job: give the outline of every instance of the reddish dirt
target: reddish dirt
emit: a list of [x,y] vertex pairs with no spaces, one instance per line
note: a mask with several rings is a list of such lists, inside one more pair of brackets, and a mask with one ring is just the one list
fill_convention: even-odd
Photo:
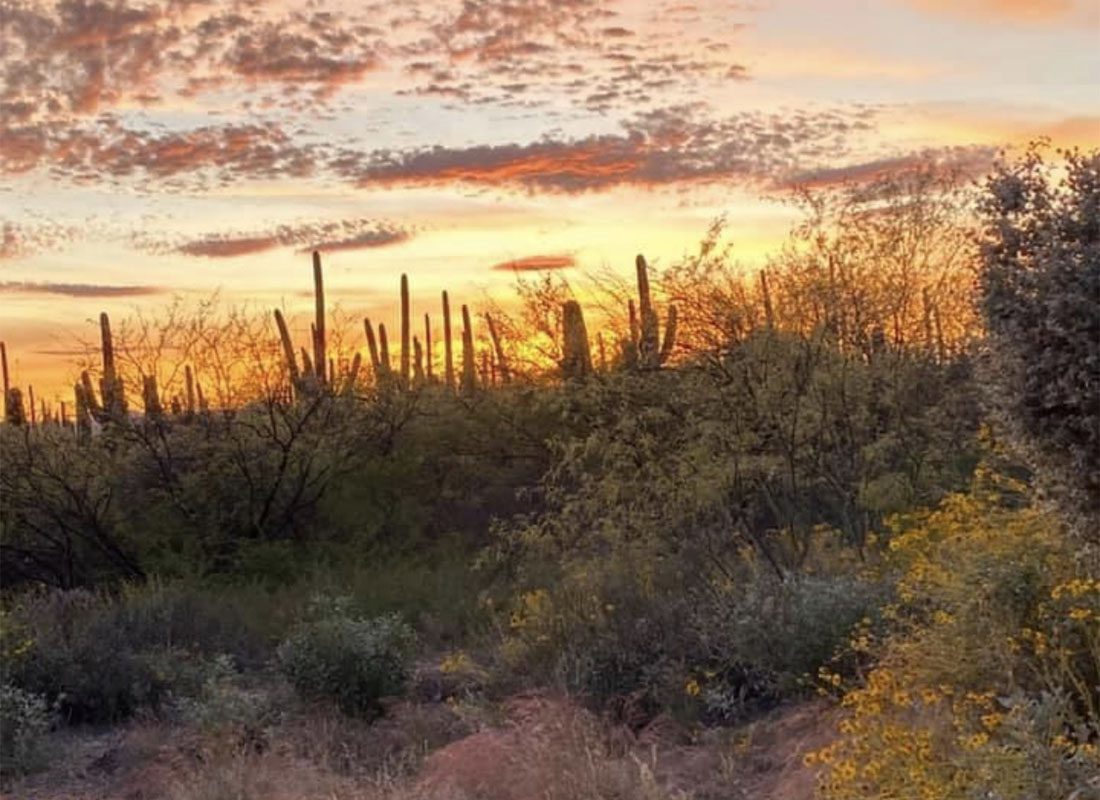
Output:
[[[636,733],[624,724],[610,724],[563,696],[533,693],[512,698],[478,731],[454,715],[446,704],[400,704],[387,719],[368,727],[334,719],[305,720],[283,728],[269,750],[232,758],[213,742],[162,724],[135,724],[111,731],[64,734],[54,744],[57,755],[50,770],[22,781],[0,797],[23,800],[158,800],[227,768],[245,772],[239,797],[243,800],[320,798],[345,800],[532,800],[574,800],[585,797],[672,797],[683,791],[696,800],[813,800],[817,775],[802,763],[805,753],[829,743],[835,729],[835,712],[825,703],[808,703],[783,709],[740,729],[692,732],[667,717],[658,717]],[[430,751],[413,776],[388,782],[382,792],[370,778],[383,755],[426,746]],[[333,759],[337,751],[351,762]]]

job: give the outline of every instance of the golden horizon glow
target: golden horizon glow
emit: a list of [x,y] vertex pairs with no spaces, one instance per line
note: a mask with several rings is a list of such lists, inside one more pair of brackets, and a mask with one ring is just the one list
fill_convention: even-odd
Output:
[[551,263],[572,281],[605,267],[627,275],[637,252],[664,266],[693,251],[715,217],[725,216],[737,258],[752,265],[779,246],[795,216],[781,201],[792,182],[826,184],[876,174],[917,154],[955,151],[971,165],[986,163],[993,151],[1044,136],[1063,146],[1100,146],[1100,15],[1093,0],[946,0],[703,2],[564,0],[560,3],[427,0],[366,6],[346,0],[198,4],[131,0],[78,13],[72,4],[36,0],[13,7],[4,22],[5,49],[0,55],[0,161],[4,213],[0,228],[0,338],[7,343],[13,381],[53,401],[70,396],[74,341],[95,336],[94,317],[165,307],[175,295],[197,299],[218,290],[226,304],[307,313],[310,302],[309,249],[323,250],[329,299],[357,317],[393,318],[399,274],[409,273],[416,313],[436,312],[442,288],[457,302],[507,301],[513,276],[498,265]]

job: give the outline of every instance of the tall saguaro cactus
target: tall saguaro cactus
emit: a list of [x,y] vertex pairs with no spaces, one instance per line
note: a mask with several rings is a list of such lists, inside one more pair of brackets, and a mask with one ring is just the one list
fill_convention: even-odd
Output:
[[576,300],[569,300],[562,305],[563,333],[563,350],[562,373],[566,380],[581,380],[592,372],[592,363],[589,342],[581,305]]
[[81,384],[84,395],[85,405],[89,413],[98,419],[103,415],[103,409],[97,399],[91,377],[87,370],[81,371]]
[[402,274],[400,282],[401,328],[401,377],[402,385],[408,387],[410,380],[410,369],[411,347],[410,343],[411,331],[409,287],[407,274]]
[[300,388],[300,375],[294,348],[285,319],[280,310],[276,309],[274,313],[284,357],[291,383],[297,392]]
[[113,337],[111,331],[109,318],[106,312],[101,312],[100,318],[103,371],[101,386],[104,413],[108,419],[119,422],[125,418],[127,408],[123,381],[117,372],[115,360]]
[[425,313],[424,317],[425,333],[425,339],[426,377],[428,382],[432,382],[434,377],[433,362],[433,348],[431,324],[431,319],[429,314]]
[[371,361],[371,366],[374,372],[376,380],[381,376],[381,368],[379,351],[377,341],[371,320],[368,318],[364,318],[364,330],[367,341],[369,354]]
[[485,318],[494,350],[496,361],[496,368],[500,378],[500,382],[505,384],[509,382],[511,375],[508,360],[504,351],[500,337],[491,315],[486,313]]
[[0,371],[2,371],[4,410],[5,419],[8,419],[8,411],[10,404],[10,400],[9,393],[11,389],[6,346],[4,342],[0,342]]
[[639,362],[642,367],[648,367],[657,366],[659,333],[659,322],[653,306],[650,292],[647,263],[640,253],[636,258],[636,265],[637,285],[639,296],[640,334],[638,342]]
[[325,383],[325,366],[328,362],[326,351],[325,299],[324,293],[323,273],[320,255],[319,251],[312,251],[315,300],[314,348],[315,377],[322,387]]
[[677,311],[675,306],[669,306],[663,341],[660,334],[660,319],[652,299],[647,264],[644,256],[639,254],[635,262],[639,304],[635,307],[633,300],[628,300],[629,331],[628,336],[622,347],[623,363],[628,367],[639,367],[643,369],[656,369],[668,361],[675,346],[677,330]]
[[464,304],[461,309],[464,328],[462,338],[463,349],[462,356],[462,370],[461,389],[464,394],[472,394],[476,387],[476,369],[474,348],[473,331],[468,306]]
[[362,358],[361,353],[357,351],[354,355],[350,364],[343,389],[345,394],[352,394],[355,389],[362,363]]
[[378,335],[380,351],[379,356],[380,374],[388,377],[391,372],[391,364],[387,332],[384,324],[380,323],[378,327]]
[[422,386],[425,380],[424,365],[424,352],[418,337],[414,336],[412,340],[414,352],[413,377],[413,386]]
[[453,355],[452,330],[450,308],[448,293],[445,291],[442,292],[442,304],[444,325],[445,381],[446,387],[452,391],[455,387],[455,377]]
[[[185,408],[186,414],[189,419],[193,417],[195,412],[196,407],[194,385],[194,374],[190,364],[185,367],[185,393],[186,403]],[[290,354],[292,360],[293,358],[293,352],[291,349]]]
[[143,405],[146,418],[150,420],[157,420],[161,418],[163,414],[163,408],[160,400],[157,382],[155,375],[148,375],[142,377],[143,383]]

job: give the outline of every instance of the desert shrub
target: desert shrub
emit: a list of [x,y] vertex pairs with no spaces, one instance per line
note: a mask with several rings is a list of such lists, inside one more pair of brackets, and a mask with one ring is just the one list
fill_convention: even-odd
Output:
[[3,682],[0,686],[0,775],[6,776],[30,771],[41,764],[43,739],[52,722],[46,698]]
[[558,576],[539,587],[520,592],[510,604],[502,648],[503,661],[512,672],[536,680],[551,681],[578,692],[599,705],[620,695],[639,694],[651,702],[666,702],[682,691],[669,692],[671,686],[682,687],[682,665],[688,649],[684,625],[688,612],[688,597],[647,558],[620,553],[616,560],[601,563],[585,561],[567,565]]
[[[885,607],[891,630],[881,641],[855,636],[849,646],[856,656],[870,655],[875,663],[864,679],[842,697],[847,713],[838,742],[810,757],[827,766],[822,788],[831,800],[880,796],[953,798],[992,797],[1011,799],[1095,796],[1100,765],[1100,710],[1095,689],[1100,680],[1100,582],[1075,573],[1075,557],[1062,539],[1060,523],[1052,515],[1002,502],[1019,490],[1012,482],[980,470],[971,494],[951,496],[937,510],[897,519],[889,553],[899,573],[897,603]],[[827,684],[844,684],[840,676],[825,674]]]
[[270,653],[265,632],[259,626],[259,621],[248,615],[262,613],[263,609],[249,609],[236,602],[231,593],[180,582],[168,583],[153,581],[139,586],[124,586],[108,606],[108,613],[136,650],[182,649],[208,656],[226,653],[246,664],[260,664]]
[[797,575],[781,582],[765,571],[740,582],[715,582],[693,607],[689,622],[699,643],[698,688],[707,718],[717,721],[732,721],[761,705],[808,691],[820,667],[827,665],[857,627],[871,625],[885,596],[884,584],[852,575]]
[[32,593],[20,597],[10,613],[11,636],[23,642],[19,655],[4,666],[8,678],[19,687],[46,696],[68,722],[118,721],[142,708],[157,709],[172,697],[192,693],[201,685],[206,661],[201,647],[196,646],[203,623],[198,619],[189,620],[197,639],[173,635],[179,631],[166,614],[152,613],[167,608],[158,600],[147,606],[139,589],[118,598],[83,590]]
[[222,655],[212,660],[205,680],[194,697],[181,698],[178,708],[184,720],[195,726],[206,735],[235,748],[262,750],[268,745],[271,731],[282,720],[284,703],[273,692],[257,687],[250,687],[230,656]]
[[301,622],[280,645],[277,654],[279,668],[298,693],[307,699],[332,701],[346,714],[370,717],[381,712],[380,699],[403,692],[409,671],[416,635],[396,614],[367,619],[353,615],[346,602],[337,602],[326,611],[312,610],[313,618]]

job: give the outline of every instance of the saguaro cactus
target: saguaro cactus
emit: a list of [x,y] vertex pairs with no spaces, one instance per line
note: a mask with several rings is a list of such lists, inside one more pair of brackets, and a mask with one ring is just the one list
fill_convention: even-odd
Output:
[[476,369],[474,348],[473,331],[468,307],[464,304],[461,308],[464,328],[462,338],[463,349],[462,358],[462,372],[461,389],[464,394],[471,394],[476,389]]
[[381,367],[379,351],[377,341],[372,324],[369,318],[364,318],[364,330],[367,341],[369,354],[371,361],[371,366],[374,372],[376,379],[380,377],[381,373]]
[[103,409],[98,401],[90,375],[86,369],[81,372],[81,383],[84,394],[84,401],[88,412],[98,419],[102,417],[103,413]]
[[[0,369],[2,373],[4,404],[4,418],[10,425],[22,425],[26,423],[27,419],[21,390],[16,387],[11,386],[7,358],[6,345],[0,341]],[[30,399],[32,423],[34,415],[34,404],[33,389],[31,389]]]
[[[187,417],[189,418],[193,417],[196,408],[195,404],[194,375],[191,367],[188,364],[185,368],[185,393],[186,404],[185,408]],[[293,351],[290,350],[289,355],[293,361]]]
[[652,304],[649,285],[647,264],[643,256],[639,254],[636,258],[637,285],[639,294],[640,330],[638,342],[639,362],[642,367],[652,367],[657,365],[659,342],[659,321]]
[[496,361],[496,367],[501,383],[509,383],[511,375],[508,361],[503,348],[501,340],[493,320],[490,314],[486,313],[485,318],[494,350]]
[[326,352],[325,298],[324,294],[323,273],[320,255],[319,251],[312,251],[315,300],[314,349],[315,376],[321,386],[325,385],[325,366],[328,362]]
[[113,338],[111,331],[109,318],[106,312],[101,312],[100,318],[103,371],[101,386],[104,413],[108,419],[118,422],[124,420],[127,408],[123,381],[117,372],[114,355]]
[[413,337],[412,341],[414,350],[413,381],[414,385],[419,386],[423,384],[425,380],[424,365],[424,353],[418,337]]
[[142,376],[143,386],[143,403],[146,419],[157,420],[163,415],[163,408],[160,401],[157,383],[155,375]]
[[581,305],[573,299],[563,303],[563,360],[561,365],[563,377],[567,380],[576,380],[584,378],[592,372],[592,363],[589,342]]
[[362,359],[361,354],[357,351],[353,356],[346,378],[344,389],[344,393],[349,394],[353,392],[356,384],[361,367]]
[[434,377],[433,362],[433,349],[430,314],[424,314],[425,334],[426,378],[431,383]]
[[639,367],[643,369],[655,369],[667,362],[674,348],[677,330],[677,312],[675,306],[669,306],[663,341],[660,335],[660,320],[652,300],[648,272],[648,266],[643,255],[636,256],[636,271],[639,300],[637,308],[632,300],[628,300],[629,338],[622,343],[622,361],[628,367]]
[[2,371],[3,398],[4,402],[4,413],[6,419],[9,399],[8,395],[10,388],[10,382],[6,346],[4,342],[0,342],[0,371]]
[[402,274],[400,282],[401,328],[401,380],[403,386],[408,386],[410,379],[410,367],[411,349],[410,345],[411,329],[409,287],[407,274]]
[[[292,386],[297,390],[299,389],[300,377],[298,365],[288,327],[281,311],[276,308],[274,315],[279,335],[285,362]],[[194,406],[190,402],[189,407]]]
[[669,359],[675,346],[678,324],[678,314],[676,306],[670,305],[668,309],[664,337],[660,351],[658,360],[659,364],[665,364]]
[[92,408],[88,401],[87,389],[84,383],[75,383],[74,388],[74,402],[75,424],[78,439],[84,440],[90,437]]
[[21,390],[17,387],[10,387],[6,393],[7,401],[5,412],[6,422],[11,425],[20,426],[26,424],[26,414]]
[[453,390],[455,387],[455,377],[453,357],[452,330],[450,309],[448,293],[444,290],[442,293],[442,304],[444,324],[445,378],[445,384],[447,388]]
[[391,367],[391,363],[388,342],[388,338],[386,328],[384,324],[380,323],[378,327],[380,350],[380,362],[385,372],[388,373]]

